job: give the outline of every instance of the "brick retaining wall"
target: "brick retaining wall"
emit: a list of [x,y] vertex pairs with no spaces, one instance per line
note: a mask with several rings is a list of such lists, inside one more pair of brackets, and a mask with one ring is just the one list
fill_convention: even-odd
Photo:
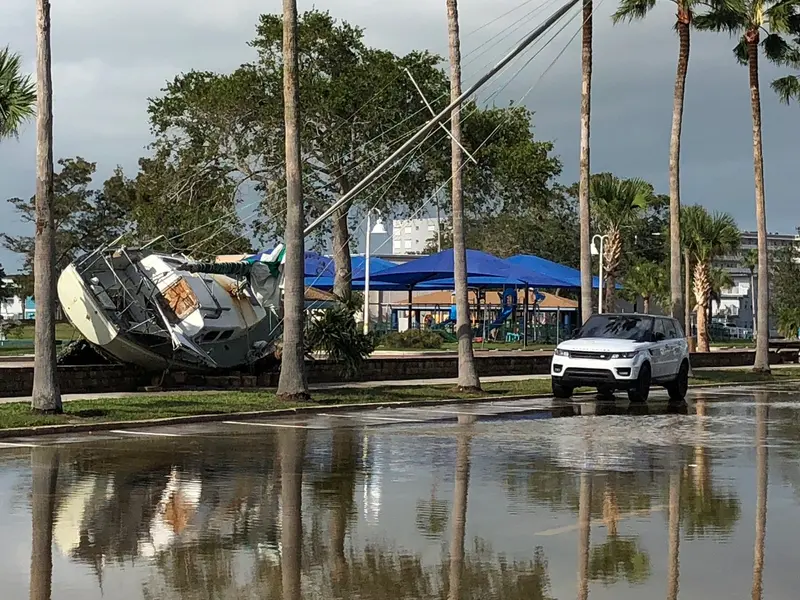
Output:
[[[102,365],[98,366],[63,366],[57,369],[62,393],[131,392],[162,383],[161,374],[146,373],[129,366]],[[429,354],[424,356],[380,357],[370,358],[354,381],[394,381],[406,379],[427,379],[457,377],[457,356],[450,354],[439,356]],[[238,373],[223,375],[202,375],[179,372],[167,374],[162,381],[165,388],[187,388],[198,387],[224,389],[237,388],[273,387],[277,385],[278,373],[273,371],[258,374]],[[550,355],[518,352],[476,356],[476,364],[480,376],[494,376],[549,373]],[[31,393],[33,377],[32,366],[0,367],[0,397],[25,396]],[[692,355],[692,366],[697,367],[731,367],[753,365],[754,351],[721,351],[708,353],[696,353]],[[331,383],[341,381],[336,363],[323,360],[309,362],[307,374],[309,383]],[[798,350],[784,350],[770,353],[770,364],[798,363]]]

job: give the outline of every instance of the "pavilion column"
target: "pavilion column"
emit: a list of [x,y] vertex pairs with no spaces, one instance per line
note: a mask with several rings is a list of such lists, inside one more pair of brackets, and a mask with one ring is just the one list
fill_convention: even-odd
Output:
[[413,327],[413,293],[412,288],[409,288],[408,293],[408,328],[410,331]]

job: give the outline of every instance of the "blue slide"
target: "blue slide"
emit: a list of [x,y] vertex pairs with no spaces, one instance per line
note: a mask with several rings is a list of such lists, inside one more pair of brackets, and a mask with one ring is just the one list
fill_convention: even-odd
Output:
[[514,306],[508,306],[502,310],[495,321],[491,323],[488,330],[491,331],[501,326],[512,314],[514,310]]

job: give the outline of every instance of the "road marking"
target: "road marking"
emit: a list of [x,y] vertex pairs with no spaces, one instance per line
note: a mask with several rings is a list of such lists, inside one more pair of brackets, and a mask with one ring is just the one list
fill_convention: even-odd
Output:
[[447,414],[455,416],[460,415],[476,416],[493,417],[499,415],[496,413],[469,412],[462,410],[449,410],[427,409],[409,407],[397,409],[402,410],[418,412],[424,412],[440,414]]
[[224,421],[224,424],[238,425],[262,427],[292,428],[301,429],[315,429],[317,430],[326,429],[325,427],[297,424],[264,423],[254,422],[225,421]]
[[31,448],[40,447],[36,444],[24,443],[2,442],[0,442],[0,447],[14,447],[27,448]]
[[386,417],[355,414],[337,414],[319,413],[319,416],[333,418],[340,418],[363,419],[384,421],[418,423],[425,421],[421,419],[408,419],[392,417]]
[[159,432],[139,431],[127,430],[111,430],[110,433],[122,434],[131,435],[152,436],[165,437],[184,437],[180,434],[169,433]]

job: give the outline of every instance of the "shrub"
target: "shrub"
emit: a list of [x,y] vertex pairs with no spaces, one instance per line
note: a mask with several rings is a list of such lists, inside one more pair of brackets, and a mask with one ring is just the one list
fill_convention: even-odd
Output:
[[440,349],[443,342],[443,337],[438,331],[410,329],[403,332],[393,332],[386,335],[383,340],[383,344],[388,348],[399,349]]
[[325,352],[330,360],[334,361],[340,365],[340,372],[345,378],[350,378],[356,375],[363,361],[373,352],[375,345],[375,339],[373,335],[365,335],[354,319],[354,308],[348,304],[340,304],[335,307],[326,310],[320,315],[312,319],[309,323],[305,333],[305,344],[306,352],[309,356],[318,351]]

